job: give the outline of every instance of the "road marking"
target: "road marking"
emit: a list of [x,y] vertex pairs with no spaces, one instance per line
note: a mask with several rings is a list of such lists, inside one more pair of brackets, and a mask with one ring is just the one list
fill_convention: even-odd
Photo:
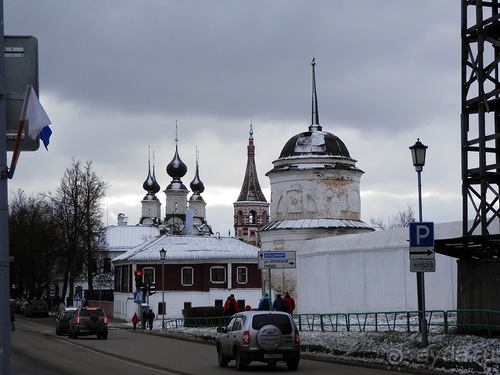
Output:
[[145,364],[141,364],[124,357],[118,356],[120,355],[109,354],[97,351],[76,343],[67,339],[65,339],[49,335],[48,337],[65,343],[88,351],[101,356],[126,363],[137,367],[145,369],[152,370],[159,373],[170,375],[184,375],[180,372],[171,372],[157,368],[153,366]]

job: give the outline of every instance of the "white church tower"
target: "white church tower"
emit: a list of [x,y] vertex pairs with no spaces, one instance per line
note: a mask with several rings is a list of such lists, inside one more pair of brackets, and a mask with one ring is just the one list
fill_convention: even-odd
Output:
[[[364,172],[356,167],[356,161],[351,157],[347,148],[340,138],[323,130],[319,122],[318,103],[316,90],[315,63],[313,58],[312,65],[312,107],[311,124],[307,131],[296,135],[288,140],[282,150],[278,159],[273,162],[273,169],[266,174],[269,178],[271,187],[270,222],[260,230],[262,251],[299,251],[305,240],[331,236],[372,231],[372,227],[361,220],[360,179]],[[273,270],[273,288],[276,292],[295,291],[294,270],[286,272]]]

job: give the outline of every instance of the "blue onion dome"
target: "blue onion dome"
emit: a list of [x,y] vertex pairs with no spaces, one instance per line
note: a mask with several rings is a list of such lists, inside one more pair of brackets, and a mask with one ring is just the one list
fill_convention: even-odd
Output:
[[179,179],[183,177],[184,177],[187,172],[187,167],[184,163],[180,158],[178,152],[178,146],[176,145],[175,153],[173,158],[171,162],[167,165],[166,170],[167,174],[174,179]]

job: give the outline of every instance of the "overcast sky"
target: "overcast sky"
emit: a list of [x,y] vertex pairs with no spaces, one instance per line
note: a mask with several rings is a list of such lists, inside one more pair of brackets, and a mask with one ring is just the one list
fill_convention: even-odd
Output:
[[340,137],[364,174],[361,179],[362,220],[369,223],[371,218],[387,219],[410,206],[418,213],[417,178],[408,149],[418,138],[429,147],[422,177],[423,220],[438,222],[461,220],[460,135],[460,2],[456,0],[360,0],[356,1],[318,0],[189,1],[75,0],[4,0],[5,35],[33,35],[38,39],[40,100],[53,123],[49,151],[22,152],[14,178],[8,182],[10,196],[19,188],[30,194],[55,191],[72,158],[93,162],[93,169],[109,186],[104,209],[105,224],[116,224],[117,213],[125,213],[131,224],[137,224],[141,213],[142,185],[148,173],[148,146],[155,154],[156,177],[162,189],[158,196],[165,208],[164,190],[171,180],[164,170],[175,152],[175,126],[177,121],[180,157],[189,168],[183,182],[187,187],[195,175],[196,147],[199,152],[200,177],[206,188],[202,195],[207,204],[207,220],[215,232],[233,235],[233,202],[238,198],[246,166],[249,125],[253,124],[259,181],[269,202],[270,194],[268,173],[289,138],[308,129],[311,117],[311,60],[315,56],[320,123],[324,130]]

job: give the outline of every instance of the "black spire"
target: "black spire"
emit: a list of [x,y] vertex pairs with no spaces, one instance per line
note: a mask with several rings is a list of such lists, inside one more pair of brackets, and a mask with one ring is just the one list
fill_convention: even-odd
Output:
[[311,124],[309,128],[310,131],[320,131],[323,129],[322,128],[319,123],[319,119],[318,104],[316,88],[315,68],[316,62],[315,64],[315,59],[314,56],[311,64],[312,66],[312,107]]
[[247,150],[247,165],[244,178],[243,184],[241,189],[240,194],[237,200],[238,202],[245,201],[253,201],[266,202],[266,199],[262,191],[259,183],[258,176],[256,171],[255,158],[255,150],[253,134],[253,128],[250,123],[249,140]]

